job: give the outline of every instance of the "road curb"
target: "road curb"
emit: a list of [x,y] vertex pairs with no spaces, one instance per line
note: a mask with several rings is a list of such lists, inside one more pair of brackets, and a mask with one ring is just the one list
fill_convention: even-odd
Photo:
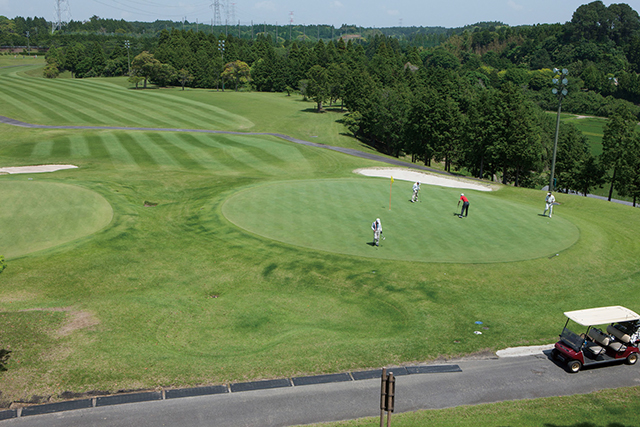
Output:
[[[149,391],[133,393],[126,393],[44,404],[0,411],[0,420],[80,409],[152,401],[159,401],[179,398],[244,392],[251,391],[332,383],[357,381],[381,378],[382,369],[373,370],[276,379],[268,380],[178,389],[162,389],[158,391]],[[416,375],[425,374],[463,372],[457,363],[451,365],[428,365],[386,368],[388,373],[393,372],[394,376]]]
[[550,350],[554,348],[554,344],[548,344],[546,345],[533,346],[519,347],[514,347],[501,350],[497,351],[496,354],[499,358],[528,356],[531,355],[542,354],[546,351]]

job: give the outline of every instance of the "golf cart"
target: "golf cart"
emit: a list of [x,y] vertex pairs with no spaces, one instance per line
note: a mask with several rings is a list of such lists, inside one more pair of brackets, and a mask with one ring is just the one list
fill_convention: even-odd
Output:
[[[624,361],[631,366],[638,361],[640,337],[640,315],[622,306],[611,306],[565,312],[565,316],[568,318],[559,340],[552,352],[552,358],[566,363],[571,373],[576,373],[584,366],[591,366],[620,361]],[[586,332],[579,335],[568,329],[569,321],[588,328]]]

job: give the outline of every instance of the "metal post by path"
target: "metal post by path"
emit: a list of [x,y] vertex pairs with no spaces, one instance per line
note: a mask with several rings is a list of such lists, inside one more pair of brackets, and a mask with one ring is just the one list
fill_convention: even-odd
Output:
[[380,415],[380,427],[384,427],[384,412],[387,411],[387,427],[390,427],[391,418],[391,414],[394,410],[395,388],[395,379],[392,372],[387,375],[385,367],[382,371],[381,392],[381,401],[380,406],[381,410]]
[[395,386],[395,379],[392,372],[388,375],[387,386],[387,427],[390,427],[391,419],[391,414],[394,410]]
[[384,412],[386,408],[386,401],[387,381],[387,377],[386,368],[383,368],[382,371],[381,385],[380,416],[380,427],[384,427]]

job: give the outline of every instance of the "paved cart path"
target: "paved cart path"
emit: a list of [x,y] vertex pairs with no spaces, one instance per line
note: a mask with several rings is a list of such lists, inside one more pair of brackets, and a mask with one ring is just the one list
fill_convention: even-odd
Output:
[[[288,426],[359,418],[379,415],[380,379],[295,386],[263,390],[249,391],[97,407],[40,415],[26,416],[0,421],[0,426],[67,427],[124,427],[179,426],[190,427],[261,426]],[[396,413],[426,409],[434,409],[494,402],[587,393],[603,389],[640,385],[640,367],[623,364],[583,370],[576,374],[571,374],[541,353],[531,356],[478,359],[464,359],[454,362],[460,367],[458,371],[409,375],[396,377]]]

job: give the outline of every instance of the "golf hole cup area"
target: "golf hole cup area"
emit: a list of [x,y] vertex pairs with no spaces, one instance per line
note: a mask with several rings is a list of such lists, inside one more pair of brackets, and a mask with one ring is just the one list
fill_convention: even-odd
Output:
[[[539,209],[505,200],[486,192],[464,190],[470,201],[469,215],[461,221],[456,214],[460,191],[456,189],[425,185],[421,192],[422,203],[411,203],[412,182],[395,181],[389,203],[389,180],[381,178],[346,178],[344,179],[289,181],[255,186],[242,190],[232,196],[223,204],[222,212],[229,221],[250,232],[270,239],[298,246],[336,253],[379,258],[429,262],[475,263],[519,261],[549,256],[573,245],[579,238],[579,229],[567,219],[555,215],[552,220],[539,217]],[[370,244],[372,240],[371,222],[380,217],[385,238],[378,249]]]

